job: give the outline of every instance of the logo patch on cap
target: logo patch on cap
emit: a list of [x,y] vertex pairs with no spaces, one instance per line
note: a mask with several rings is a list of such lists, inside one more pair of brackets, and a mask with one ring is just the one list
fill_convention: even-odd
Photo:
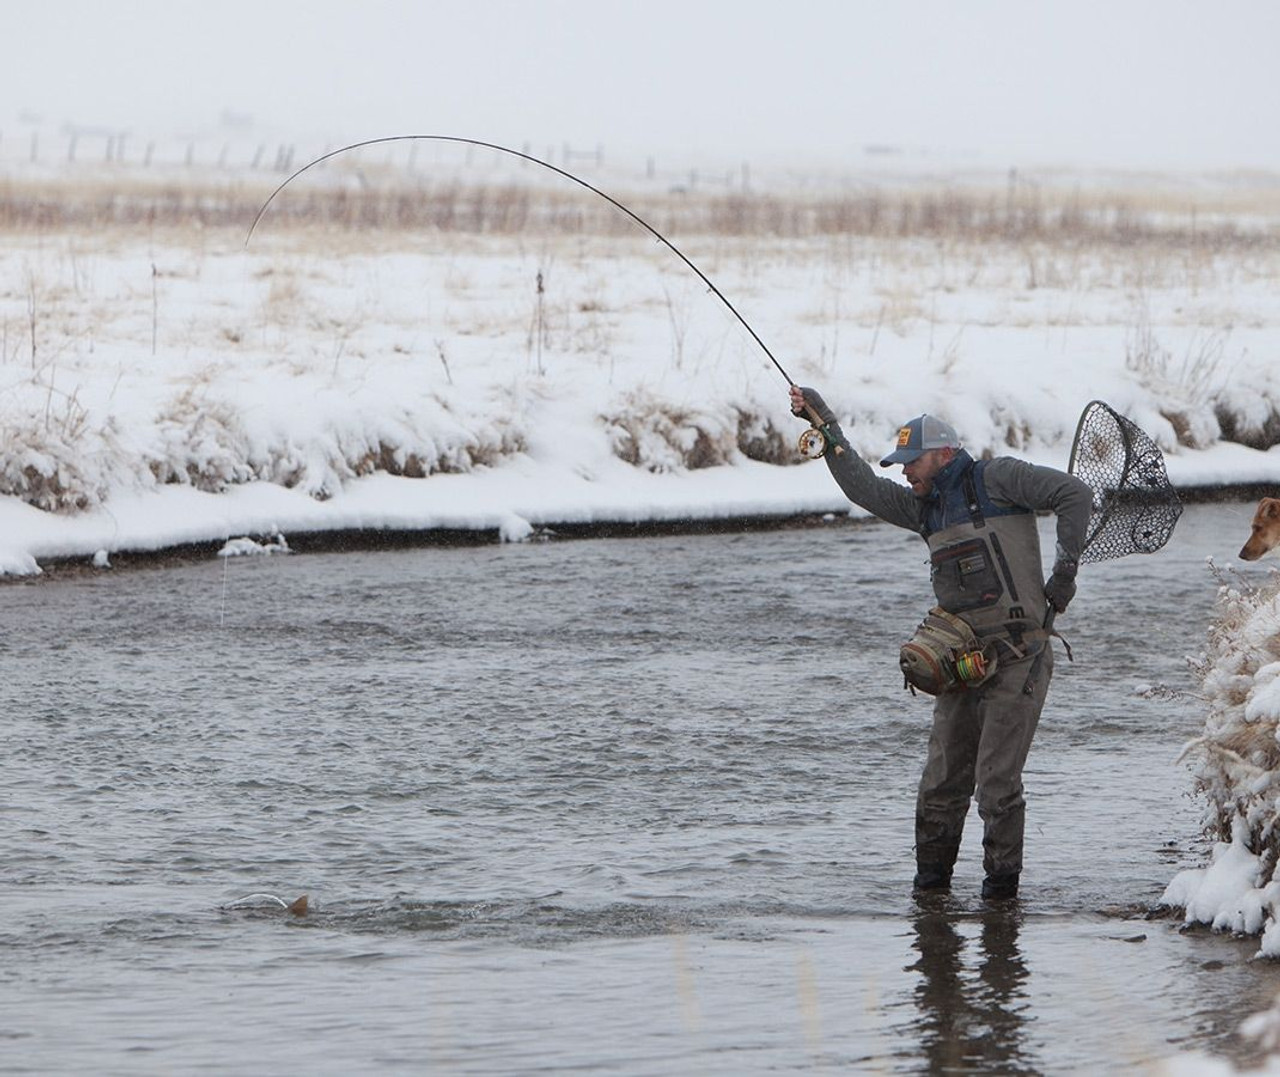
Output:
[[912,427],[908,425],[900,428],[898,436],[897,444],[899,448],[907,447],[910,443],[912,432]]

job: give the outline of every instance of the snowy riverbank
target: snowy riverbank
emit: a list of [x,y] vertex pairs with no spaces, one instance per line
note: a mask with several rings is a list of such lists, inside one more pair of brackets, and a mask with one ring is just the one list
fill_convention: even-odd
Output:
[[[0,573],[32,574],[42,561],[270,533],[355,529],[483,529],[513,540],[554,524],[713,519],[847,510],[821,464],[796,466],[797,421],[787,410],[785,378],[725,306],[678,259],[624,220],[592,217],[574,232],[571,199],[540,223],[525,218],[549,194],[494,187],[411,192],[415,212],[435,206],[455,223],[401,227],[381,216],[367,229],[266,218],[247,248],[242,225],[200,225],[198,198],[135,192],[116,202],[86,196],[52,229],[22,202],[0,272]],[[796,382],[820,388],[865,456],[878,459],[901,421],[924,410],[947,416],[975,454],[1008,452],[1064,467],[1077,417],[1088,400],[1101,397],[1145,428],[1165,450],[1172,479],[1182,487],[1280,483],[1280,258],[1266,185],[1245,191],[1249,214],[1226,218],[1219,204],[1241,204],[1240,178],[1181,186],[1143,203],[1132,187],[1112,201],[1035,183],[985,200],[981,190],[885,192],[824,204],[740,195],[692,202],[686,193],[643,204],[738,309]],[[121,206],[171,213],[165,225],[121,225]],[[277,202],[312,205],[301,181]],[[320,209],[353,209],[341,188]],[[874,223],[892,211],[898,230]]]
[[1194,664],[1201,683],[1207,712],[1203,734],[1186,747],[1197,792],[1205,800],[1205,829],[1219,838],[1208,866],[1183,872],[1173,879],[1161,902],[1185,911],[1185,921],[1244,935],[1261,935],[1259,956],[1280,957],[1280,879],[1276,875],[1280,812],[1280,741],[1280,573],[1273,573],[1259,584],[1232,575],[1224,571],[1214,623],[1210,626],[1206,651]]
[[[179,484],[117,493],[101,506],[68,515],[43,511],[12,497],[0,500],[0,574],[19,576],[39,574],[41,562],[98,559],[100,563],[119,553],[149,554],[187,545],[218,543],[238,537],[295,536],[337,532],[474,531],[506,541],[521,541],[544,529],[706,523],[831,513],[864,514],[842,497],[821,462],[785,467],[749,461],[702,470],[658,475],[603,456],[589,475],[569,461],[541,465],[525,457],[463,475],[437,475],[428,480],[381,474],[352,479],[333,497],[320,501],[298,490],[262,481],[233,485],[218,494]],[[1274,482],[1280,490],[1280,456],[1224,445],[1169,464],[1176,482],[1194,487]]]
[[[1228,568],[1223,575],[1215,619],[1209,629],[1206,651],[1194,664],[1203,688],[1206,717],[1202,734],[1183,749],[1191,763],[1196,793],[1204,800],[1205,831],[1218,837],[1206,866],[1182,871],[1171,880],[1160,902],[1181,912],[1187,925],[1206,925],[1214,930],[1261,938],[1257,958],[1280,958],[1280,885],[1276,862],[1280,800],[1276,780],[1280,773],[1280,593],[1280,573],[1271,573],[1261,584],[1233,577]],[[1280,997],[1242,1023],[1239,1033],[1270,1053],[1265,1068],[1255,1072],[1280,1073]],[[1237,1072],[1232,1065],[1197,1054],[1171,1061],[1163,1071],[1171,1075],[1230,1075]]]

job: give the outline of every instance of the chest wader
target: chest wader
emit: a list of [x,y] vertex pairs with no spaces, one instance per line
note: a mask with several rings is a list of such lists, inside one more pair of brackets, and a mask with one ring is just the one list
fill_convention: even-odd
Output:
[[[943,489],[929,511],[922,532],[930,549],[932,582],[939,607],[965,621],[986,653],[999,659],[995,674],[973,687],[960,683],[937,694],[926,763],[919,787],[916,814],[916,856],[919,865],[949,877],[958,852],[965,817],[975,790],[984,827],[984,867],[988,876],[1016,876],[1021,871],[1025,813],[1022,772],[1047,691],[1053,659],[1042,624],[1046,608],[1039,539],[1034,512],[1025,509],[997,507],[986,493],[980,461]],[[1029,660],[1042,651],[1046,652],[1029,691],[1024,691]]]

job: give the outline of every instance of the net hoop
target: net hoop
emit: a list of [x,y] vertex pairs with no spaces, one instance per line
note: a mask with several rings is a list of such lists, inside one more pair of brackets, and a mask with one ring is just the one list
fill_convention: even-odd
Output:
[[1088,484],[1093,494],[1093,505],[1081,562],[1095,562],[1122,557],[1132,553],[1155,553],[1167,543],[1182,512],[1182,503],[1168,478],[1160,448],[1137,425],[1101,400],[1093,400],[1084,408],[1077,426],[1068,467],[1070,473]]

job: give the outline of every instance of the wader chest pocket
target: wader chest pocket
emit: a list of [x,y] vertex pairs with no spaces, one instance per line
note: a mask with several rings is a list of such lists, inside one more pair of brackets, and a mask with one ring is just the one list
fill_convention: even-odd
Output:
[[932,556],[932,572],[935,594],[946,610],[957,612],[989,606],[999,600],[1005,589],[993,562],[986,541],[972,540],[953,545],[937,551]]

